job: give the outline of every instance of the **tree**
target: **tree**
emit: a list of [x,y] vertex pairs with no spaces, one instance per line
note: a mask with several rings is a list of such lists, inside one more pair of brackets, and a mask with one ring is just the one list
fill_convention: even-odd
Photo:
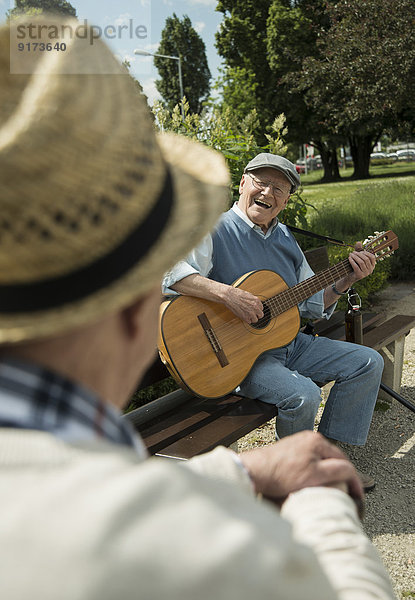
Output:
[[411,0],[364,0],[340,0],[335,4],[327,7],[331,27],[320,31],[318,43],[319,56],[305,58],[294,88],[304,95],[305,103],[334,134],[348,138],[354,163],[354,178],[365,178],[369,176],[370,155],[374,146],[384,131],[397,129],[405,119],[413,123],[413,111],[408,110],[415,91],[415,3]]
[[[183,91],[192,112],[197,113],[201,112],[203,105],[209,94],[211,76],[207,61],[205,44],[193,27],[190,18],[185,15],[182,21],[174,14],[166,19],[166,23],[161,36],[161,41],[157,53],[170,56],[178,56],[181,60]],[[172,110],[181,98],[179,82],[177,61],[163,58],[155,57],[154,63],[158,70],[161,79],[156,82],[156,86],[167,107]]]
[[25,14],[42,14],[44,11],[52,14],[59,14],[76,17],[76,10],[70,3],[65,0],[15,0],[15,7],[8,12],[8,17],[13,17]]
[[224,75],[222,79],[223,97],[223,105],[232,109],[241,121],[252,109],[256,108],[260,125],[258,132],[258,143],[265,143],[265,133],[273,121],[275,115],[280,112],[275,92],[276,88],[276,79],[269,66],[267,56],[267,48],[266,25],[272,0],[219,0],[217,5],[216,10],[223,13],[224,17],[219,30],[216,35],[216,46],[220,55],[225,59]]
[[[252,157],[261,152],[270,152],[283,155],[286,153],[286,146],[283,139],[287,132],[285,125],[285,118],[282,114],[275,118],[270,128],[270,133],[266,135],[266,142],[265,146],[259,146],[256,141],[256,134],[259,127],[259,121],[257,113],[254,108],[241,122],[229,108],[222,108],[216,107],[199,115],[190,113],[188,103],[184,102],[184,121],[178,104],[171,112],[156,101],[152,109],[155,117],[156,126],[163,131],[171,131],[197,140],[209,146],[222,153],[230,170],[233,202],[239,199],[239,183],[246,165]],[[281,217],[284,223],[306,227],[307,203],[298,192],[292,196],[289,204],[285,209]]]
[[267,25],[267,44],[269,65],[278,83],[277,91],[281,110],[286,114],[290,135],[290,141],[299,144],[310,141],[321,156],[324,169],[323,181],[332,181],[340,178],[336,148],[346,140],[328,128],[319,114],[306,104],[302,90],[297,90],[293,84],[297,74],[301,71],[304,60],[313,56],[319,56],[317,42],[321,32],[327,29],[329,22],[325,0],[300,0],[296,2],[287,2],[287,0],[273,0],[269,13]]
[[[415,77],[414,68],[415,2],[408,0],[309,0],[219,0],[217,10],[224,12],[225,18],[217,37],[217,48],[226,61],[225,74],[231,81],[224,85],[224,102],[239,111],[240,119],[249,107],[249,94],[254,98],[263,130],[269,126],[273,115],[282,112],[286,115],[289,134],[286,141],[298,144],[311,141],[321,154],[324,167],[324,180],[339,178],[337,147],[349,143],[355,167],[354,177],[367,177],[372,148],[382,133],[413,132],[415,122],[412,98],[414,94]],[[245,81],[247,85],[243,92],[239,91]]]
[[292,88],[289,78],[291,73],[301,70],[302,59],[316,53],[317,31],[326,20],[323,0],[299,0],[295,2],[288,0],[219,0],[217,9],[226,15],[216,38],[216,47],[226,63],[222,85],[223,105],[233,109],[241,120],[252,108],[256,106],[261,125],[262,138],[257,141],[263,144],[264,136],[275,115],[283,112],[286,116],[289,133],[287,139],[291,144],[299,145],[312,140],[322,157],[326,180],[339,178],[336,148],[340,141],[322,129],[312,112],[304,103],[303,95]]

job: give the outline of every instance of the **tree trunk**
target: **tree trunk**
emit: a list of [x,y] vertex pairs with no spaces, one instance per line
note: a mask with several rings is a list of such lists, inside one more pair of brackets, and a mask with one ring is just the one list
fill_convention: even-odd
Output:
[[369,173],[370,155],[374,146],[373,136],[358,136],[356,135],[349,138],[351,154],[353,159],[354,167],[354,171],[352,175],[352,179],[366,179],[370,177]]
[[330,146],[323,142],[315,143],[314,144],[320,152],[321,157],[324,171],[324,174],[322,180],[324,182],[328,182],[337,181],[341,179],[338,166],[338,164],[336,148],[330,144]]

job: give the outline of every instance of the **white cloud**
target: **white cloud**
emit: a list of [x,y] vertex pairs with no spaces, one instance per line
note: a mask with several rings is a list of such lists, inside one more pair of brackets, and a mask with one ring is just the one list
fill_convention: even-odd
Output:
[[151,44],[147,44],[143,46],[140,46],[140,48],[149,52],[156,52],[158,48],[159,44],[160,43],[155,43]]
[[205,28],[206,27],[206,23],[201,21],[197,21],[199,22],[195,22],[194,27],[195,31],[200,34]]
[[140,80],[140,82],[143,88],[143,90],[148,99],[148,103],[151,105],[153,104],[155,100],[159,99],[160,100],[161,98],[159,92],[157,91],[154,78],[150,78],[152,79]]
[[132,17],[130,13],[122,13],[124,14],[120,14],[118,18],[114,22],[117,27],[121,26],[122,25],[127,24]]

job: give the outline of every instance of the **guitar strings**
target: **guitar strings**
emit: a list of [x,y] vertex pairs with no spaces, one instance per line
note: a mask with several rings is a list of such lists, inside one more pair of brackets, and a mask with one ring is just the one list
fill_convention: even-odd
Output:
[[[271,313],[269,318],[262,317],[258,322],[250,325],[255,329],[255,325],[257,325],[256,331],[261,331],[258,328],[258,323],[264,322],[276,317],[297,305],[301,301],[308,298],[351,270],[350,264],[347,258],[345,261],[327,269],[291,288],[284,289],[275,296],[268,298],[263,301],[264,306],[269,308]],[[240,321],[243,327],[243,322],[236,316],[222,324],[217,324],[214,328],[214,332],[218,338],[218,342],[222,345],[237,337],[235,330],[235,323]]]

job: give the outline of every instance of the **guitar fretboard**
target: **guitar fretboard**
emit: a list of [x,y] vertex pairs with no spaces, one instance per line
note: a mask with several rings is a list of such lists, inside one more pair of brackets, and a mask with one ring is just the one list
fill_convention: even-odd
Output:
[[302,302],[324,288],[353,271],[348,259],[347,259],[333,266],[326,269],[298,284],[281,292],[265,301],[264,305],[269,308],[270,313],[269,317],[275,317],[279,315]]

